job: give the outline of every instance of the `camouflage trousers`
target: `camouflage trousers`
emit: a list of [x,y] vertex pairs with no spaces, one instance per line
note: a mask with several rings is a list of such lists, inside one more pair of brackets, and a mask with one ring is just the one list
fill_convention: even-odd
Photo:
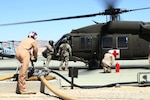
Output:
[[69,56],[61,56],[60,61],[61,59],[60,66],[61,68],[63,65],[63,63],[65,63],[65,67],[68,67],[69,60]]
[[104,73],[111,73],[111,70],[110,66],[107,65],[103,63],[100,65],[103,67]]
[[48,69],[49,65],[49,64],[52,58],[52,55],[48,55],[46,61],[46,65],[45,65]]

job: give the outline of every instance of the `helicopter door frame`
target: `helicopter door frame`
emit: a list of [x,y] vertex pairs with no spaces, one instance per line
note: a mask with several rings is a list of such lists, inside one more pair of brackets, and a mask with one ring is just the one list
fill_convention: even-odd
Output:
[[83,35],[79,34],[80,35],[72,35],[72,48],[76,50],[74,51],[82,51],[87,52],[91,51],[92,47],[92,35],[86,35],[88,34]]
[[100,43],[101,42],[99,46],[100,46],[99,48],[101,49],[98,49],[102,52],[100,53],[102,59],[104,55],[107,51],[116,49],[119,50],[120,54],[120,57],[117,59],[124,59],[132,56],[132,45],[131,47],[132,42],[131,35],[129,34],[109,34],[105,35],[99,38],[101,39]]
[[93,36],[90,34],[84,33],[86,34],[82,33],[83,34],[72,34],[72,49],[73,55],[77,55],[80,56],[82,54],[86,57],[84,58],[91,59],[90,57],[92,56],[92,51],[93,53],[92,46],[92,41],[93,43],[92,38]]
[[116,40],[115,47],[116,49],[120,50],[120,58],[118,59],[126,59],[132,57],[133,53],[132,52],[132,35],[130,34],[114,34],[115,40]]
[[81,44],[80,43],[81,50],[84,50],[86,52],[93,51],[91,50],[92,48],[92,36],[91,35],[87,35],[85,36],[81,36],[80,40]]
[[113,44],[114,46],[113,40],[114,42],[113,35],[112,34],[108,34],[106,35],[98,37],[100,38],[99,48],[99,52],[100,54],[99,55],[101,59],[102,59],[104,55],[107,51],[112,49],[114,47]]

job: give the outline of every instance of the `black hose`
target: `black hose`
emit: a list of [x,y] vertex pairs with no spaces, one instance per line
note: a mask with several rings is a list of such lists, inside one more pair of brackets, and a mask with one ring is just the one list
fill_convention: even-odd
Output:
[[[97,86],[90,86],[92,85],[88,86],[80,86],[76,84],[73,83],[73,86],[85,89],[99,88],[109,87],[113,87],[119,85],[132,84],[137,84],[139,82],[120,82],[116,83],[113,83],[100,86],[99,85]],[[71,84],[71,82],[63,76],[57,72],[52,70],[51,71],[51,72],[56,74],[62,78],[70,84]]]

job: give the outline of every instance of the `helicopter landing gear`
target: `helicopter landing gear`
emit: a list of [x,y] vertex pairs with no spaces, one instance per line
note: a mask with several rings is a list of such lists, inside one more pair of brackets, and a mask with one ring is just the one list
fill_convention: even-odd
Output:
[[99,69],[100,67],[100,61],[99,61],[96,59],[92,59],[88,62],[89,68],[87,69],[91,70],[95,69]]

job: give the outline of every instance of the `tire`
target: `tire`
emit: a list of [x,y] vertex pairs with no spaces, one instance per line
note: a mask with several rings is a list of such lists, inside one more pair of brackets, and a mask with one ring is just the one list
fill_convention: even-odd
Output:
[[93,59],[88,62],[89,68],[89,70],[98,69],[100,68],[100,63],[97,59]]

